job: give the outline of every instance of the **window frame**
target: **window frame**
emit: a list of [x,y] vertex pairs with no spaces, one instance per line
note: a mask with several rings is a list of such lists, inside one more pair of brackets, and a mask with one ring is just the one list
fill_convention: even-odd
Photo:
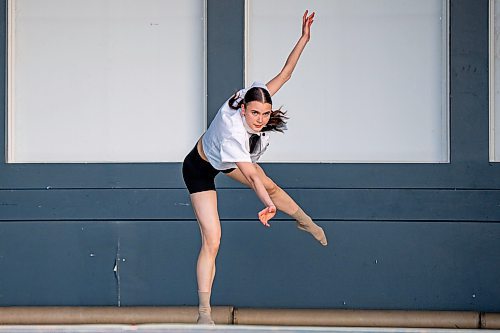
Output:
[[[450,71],[450,163],[419,164],[415,163],[323,163],[319,164],[303,163],[264,163],[263,167],[271,178],[284,189],[423,189],[466,188],[495,189],[500,187],[500,163],[488,163],[488,135],[477,135],[488,130],[488,112],[477,112],[488,105],[488,92],[480,89],[488,84],[487,35],[484,41],[473,34],[469,37],[465,15],[453,9],[453,1],[449,7],[452,15],[448,20],[450,35],[449,61]],[[60,163],[6,164],[5,106],[2,116],[4,134],[0,136],[4,159],[0,164],[0,186],[3,190],[18,189],[37,189],[41,190],[60,189],[120,189],[145,190],[159,189],[178,190],[187,195],[181,172],[181,163],[170,162],[162,163],[100,163],[92,164],[78,163],[70,164]],[[244,0],[207,0],[207,122],[211,121],[221,104],[235,91],[243,86],[244,30]],[[0,0],[0,15],[6,17],[0,37],[2,41],[1,61],[6,64],[6,45],[7,5],[6,0]],[[217,186],[223,189],[242,188],[243,186],[223,176],[217,178]],[[3,65],[4,88],[0,96],[6,104],[6,66]],[[480,53],[471,65],[469,58],[462,56],[464,52]],[[478,71],[463,71],[466,66],[477,66]]]

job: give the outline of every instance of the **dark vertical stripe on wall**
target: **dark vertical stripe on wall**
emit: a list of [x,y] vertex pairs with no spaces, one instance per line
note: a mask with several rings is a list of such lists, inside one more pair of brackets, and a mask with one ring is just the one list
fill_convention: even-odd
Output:
[[222,103],[233,93],[237,90],[242,88],[244,83],[244,0],[218,0],[216,1],[207,1],[207,10],[208,14],[207,27],[207,89],[208,93],[207,108],[207,126],[211,122]]
[[489,159],[489,77],[488,69],[489,49],[489,33],[488,0],[451,0],[450,5],[450,74],[451,162],[456,163],[464,163],[487,166]]

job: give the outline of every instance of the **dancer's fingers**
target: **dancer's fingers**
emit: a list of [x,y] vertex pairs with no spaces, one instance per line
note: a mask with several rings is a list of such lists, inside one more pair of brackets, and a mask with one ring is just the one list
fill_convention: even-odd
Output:
[[276,212],[276,208],[273,209],[273,207],[267,207],[258,213],[258,215],[259,219],[263,225],[270,227],[268,226],[270,226],[268,222],[271,218],[275,216]]
[[311,22],[311,21],[315,20],[314,19],[315,14],[314,12],[306,18],[306,21],[309,26]]
[[259,219],[263,225],[268,226],[268,222],[267,213],[263,211],[261,211],[258,215]]

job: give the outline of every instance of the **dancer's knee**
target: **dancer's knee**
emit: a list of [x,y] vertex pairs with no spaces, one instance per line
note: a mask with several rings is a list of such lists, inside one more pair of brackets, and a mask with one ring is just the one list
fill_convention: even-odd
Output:
[[277,193],[280,188],[270,179],[268,178],[264,185],[269,195],[273,195]]
[[215,235],[205,236],[203,244],[202,246],[204,251],[206,251],[209,255],[216,256],[218,252],[220,245],[220,234]]

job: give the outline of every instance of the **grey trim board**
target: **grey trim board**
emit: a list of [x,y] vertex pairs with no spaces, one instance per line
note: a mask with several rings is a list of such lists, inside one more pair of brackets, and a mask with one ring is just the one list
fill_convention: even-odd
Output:
[[[292,189],[287,191],[315,220],[379,220],[417,222],[430,220],[439,221],[471,221],[494,222],[500,221],[500,190],[450,190],[428,189]],[[0,221],[74,220],[76,221],[111,220],[194,220],[194,215],[187,190],[159,189],[94,189],[52,190],[0,190]],[[223,220],[257,220],[257,212],[264,207],[251,189],[219,189],[218,194],[219,217]],[[275,220],[290,219],[287,215],[279,213]]]

